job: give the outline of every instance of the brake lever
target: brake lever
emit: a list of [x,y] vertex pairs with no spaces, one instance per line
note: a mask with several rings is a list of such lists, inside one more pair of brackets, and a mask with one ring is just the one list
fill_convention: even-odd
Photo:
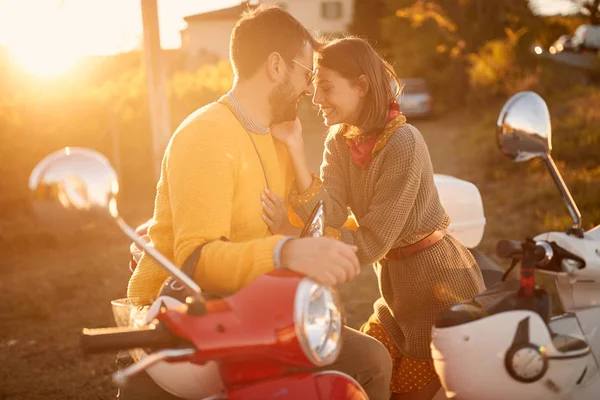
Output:
[[166,360],[175,360],[187,357],[192,356],[196,353],[196,350],[192,348],[187,348],[185,349],[167,349],[158,351],[148,355],[142,359],[114,373],[112,377],[113,382],[119,386],[123,386],[127,382],[129,378],[145,370],[158,362]]

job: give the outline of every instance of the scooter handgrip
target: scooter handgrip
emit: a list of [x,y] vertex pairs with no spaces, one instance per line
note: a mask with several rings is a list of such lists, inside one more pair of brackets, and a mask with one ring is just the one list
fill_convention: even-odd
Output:
[[108,328],[84,329],[81,338],[81,345],[84,353],[90,354],[140,348],[162,349],[167,348],[179,348],[183,341],[169,331],[162,325],[157,325],[154,327],[132,328],[127,327],[123,328]]
[[523,251],[522,247],[522,243],[518,241],[506,240],[502,240],[497,243],[496,253],[498,257],[508,259],[513,258],[518,255],[521,255]]

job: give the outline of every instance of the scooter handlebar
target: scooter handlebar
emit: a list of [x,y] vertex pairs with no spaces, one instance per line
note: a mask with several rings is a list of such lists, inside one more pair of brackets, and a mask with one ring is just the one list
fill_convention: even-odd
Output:
[[496,249],[496,253],[500,258],[511,259],[516,257],[522,255],[523,251],[522,243],[520,241],[508,240],[500,240],[497,245]]
[[81,337],[81,345],[84,353],[91,354],[139,348],[148,348],[155,349],[176,348],[185,347],[184,341],[173,334],[162,323],[141,328],[107,328],[83,329]]

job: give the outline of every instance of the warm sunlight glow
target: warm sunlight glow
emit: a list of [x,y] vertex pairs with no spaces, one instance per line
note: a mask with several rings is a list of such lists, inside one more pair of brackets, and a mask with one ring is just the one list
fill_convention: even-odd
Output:
[[56,76],[67,72],[76,62],[80,56],[74,53],[71,49],[58,47],[35,46],[20,46],[11,48],[10,51],[13,58],[23,70],[30,74],[45,77]]
[[[82,40],[67,14],[60,11],[59,2],[33,3],[24,1],[12,10],[13,15],[9,22],[10,35],[5,38],[5,43],[13,60],[24,70],[33,75],[46,77],[59,75],[67,72],[80,57],[82,48],[78,40]],[[31,12],[35,8],[39,12]]]

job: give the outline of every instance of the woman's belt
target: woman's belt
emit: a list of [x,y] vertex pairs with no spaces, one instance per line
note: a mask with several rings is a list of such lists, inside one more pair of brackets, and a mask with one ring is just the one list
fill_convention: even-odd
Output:
[[445,230],[436,230],[424,238],[408,246],[395,248],[390,250],[386,255],[384,259],[391,261],[403,260],[408,258],[432,246],[444,237],[446,233]]

